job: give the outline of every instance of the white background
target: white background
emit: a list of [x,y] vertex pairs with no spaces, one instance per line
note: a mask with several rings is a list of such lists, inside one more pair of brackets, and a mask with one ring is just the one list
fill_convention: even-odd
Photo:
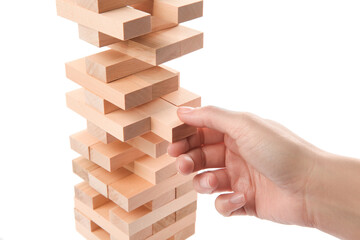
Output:
[[[191,21],[187,25],[205,32],[205,49],[167,64],[181,72],[181,85],[201,95],[204,103],[241,111],[249,111],[280,122],[319,147],[335,153],[356,157],[360,156],[359,66],[360,60],[360,1],[306,0],[232,0],[205,0],[205,15],[202,19]],[[71,161],[77,155],[69,149],[68,135],[85,128],[85,120],[66,109],[64,93],[77,87],[64,77],[64,62],[95,53],[98,49],[77,39],[77,25],[56,16],[54,0],[30,1],[2,1],[0,19],[0,59],[1,63],[0,108],[0,185],[0,238],[5,240],[40,239],[83,239],[74,231],[73,210],[73,185],[81,181],[72,174]],[[213,206],[214,196],[199,196],[197,234],[190,239],[334,239],[316,230],[280,225],[247,217],[224,218],[217,214]]]

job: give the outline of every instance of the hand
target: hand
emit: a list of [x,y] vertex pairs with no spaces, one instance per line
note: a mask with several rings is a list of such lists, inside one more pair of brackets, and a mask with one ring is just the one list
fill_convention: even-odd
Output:
[[232,112],[213,107],[193,108],[179,108],[178,115],[183,122],[199,128],[197,134],[175,143],[169,146],[168,153],[172,156],[177,157],[177,163],[178,171],[183,174],[188,174],[204,169],[217,168],[217,170],[200,173],[194,179],[194,187],[200,193],[230,192],[219,196],[215,203],[216,208],[223,216],[244,215],[253,215],[257,217],[285,224],[295,224],[303,226],[313,226],[312,214],[308,210],[306,198],[308,182],[311,177],[317,158],[321,155],[322,151],[303,140],[279,124],[248,113],[242,113]]

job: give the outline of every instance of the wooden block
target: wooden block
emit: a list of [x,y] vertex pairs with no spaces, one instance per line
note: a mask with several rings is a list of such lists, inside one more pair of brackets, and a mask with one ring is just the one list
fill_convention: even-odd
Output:
[[201,105],[201,98],[200,96],[189,91],[183,88],[179,88],[179,90],[173,92],[161,97],[163,99],[178,107],[183,106],[194,107],[200,107]]
[[143,134],[147,132],[151,129],[151,121],[149,117],[134,110],[124,111],[120,109],[111,113],[104,115],[98,112],[94,109],[86,104],[85,103],[83,90],[79,89],[66,94],[67,106],[71,109],[95,124],[103,129],[118,139],[122,141],[126,141],[130,139]]
[[180,57],[186,54],[202,48],[203,46],[203,33],[180,25],[175,27],[155,32],[123,42],[119,42],[108,46],[115,50],[139,59],[154,65],[158,65],[170,60]]
[[88,159],[90,159],[90,147],[94,144],[98,142],[98,141],[95,137],[90,134],[85,130],[77,133],[70,136],[70,141],[71,149],[72,149],[84,157]]
[[109,172],[102,168],[98,168],[88,173],[90,174],[89,175],[89,185],[101,194],[107,198],[109,198],[109,191],[108,187],[109,185],[118,181],[132,174],[131,172],[123,168],[121,168],[115,171],[111,172]]
[[89,231],[93,232],[94,231],[97,229],[99,229],[99,226],[89,219],[82,213],[79,210],[75,209],[74,208],[75,221],[79,223]]
[[[144,156],[134,161],[132,166],[130,167],[132,172],[153,184],[157,184],[164,181],[170,177],[175,175],[177,173],[176,164],[176,159],[171,157],[166,154],[156,159],[149,156]],[[128,168],[127,166],[124,167]]]
[[109,185],[109,198],[122,208],[128,212],[133,210],[146,203],[168,192],[168,189],[174,188],[186,182],[194,176],[194,174],[188,176],[184,176],[177,174],[162,182],[156,185],[154,185],[140,177],[134,174],[128,176]]
[[85,227],[80,222],[76,221],[76,229],[82,236],[88,240],[110,240],[110,235],[105,231],[101,228],[99,228],[93,231],[90,231]]
[[99,47],[103,47],[108,45],[113,44],[122,40],[115,38],[103,33],[84,26],[79,24],[78,23],[78,28],[79,38],[95,46]]
[[140,207],[130,212],[130,213],[119,207],[110,210],[110,220],[112,224],[124,232],[129,234],[130,236],[140,231],[144,228],[151,226],[155,223],[187,205],[189,202],[193,201],[196,197],[196,193],[192,192],[163,206],[153,211],[150,210],[143,206]]
[[134,240],[145,239],[152,235],[152,226],[148,227],[131,236],[125,233],[118,228],[113,225],[110,221],[110,215],[109,217],[110,210],[117,206],[111,201],[104,205],[94,210],[93,210],[79,200],[75,198],[75,208],[82,212],[86,216],[98,225],[107,232],[111,234],[111,236],[116,236],[117,239],[122,240]]
[[130,7],[124,7],[101,14],[96,13],[77,5],[74,0],[57,0],[56,2],[58,15],[67,19],[78,23],[82,25],[104,33],[111,36],[122,40],[126,40],[149,33],[151,30],[151,21],[150,14],[140,11]]
[[190,224],[194,224],[196,220],[196,214],[195,212],[190,215],[173,224],[157,233],[147,238],[147,240],[166,240],[173,236],[175,231],[176,234],[177,233],[185,229]]
[[138,3],[132,4],[130,6],[141,11],[146,12],[152,15],[153,8],[153,4],[154,0],[145,0],[143,1]]
[[[152,71],[146,70],[137,74],[134,74],[116,81],[106,84],[87,74],[86,72],[84,59],[80,59],[66,64],[67,77],[98,96],[125,110],[144,104],[153,100],[153,95],[163,94],[164,95],[176,90],[178,86],[174,87],[174,83],[178,83],[179,74],[176,72],[168,70],[162,67],[155,67]],[[169,90],[163,87],[169,87]],[[152,78],[152,81],[148,80]]]
[[115,141],[115,142],[107,144],[100,142],[91,146],[90,151],[90,160],[105,169],[110,172],[114,171],[128,164],[145,155],[144,153],[124,142],[119,141]]
[[109,202],[109,200],[99,193],[96,190],[89,186],[89,184],[85,182],[78,184],[74,187],[75,193],[75,197],[80,200],[85,204],[92,209],[95,209]]
[[175,189],[174,189],[170,191],[153,200],[148,203],[147,202],[144,206],[153,211],[159,208],[176,199],[175,196]]
[[155,223],[152,227],[153,227],[153,234],[155,234],[160,231],[168,227],[176,222],[175,214],[173,213],[168,216]]
[[167,21],[176,23],[180,23],[204,16],[203,15],[203,0],[184,0],[180,1],[176,0],[154,0],[153,9],[153,15],[163,19]]
[[80,158],[77,158],[72,161],[73,171],[73,172],[85,181],[88,182],[89,180],[89,172],[90,172],[100,167],[87,159],[83,157],[78,157]]
[[98,111],[103,114],[107,114],[110,113],[119,109],[117,106],[98,96],[84,89],[85,97],[86,104],[94,108]]
[[143,135],[139,136],[127,141],[127,143],[136,148],[137,148],[148,155],[154,158],[157,158],[167,153],[167,149],[169,144],[169,142],[168,142],[162,138],[151,132],[150,132]]
[[188,238],[194,234],[195,234],[195,223],[194,223],[190,225],[181,231],[175,234],[172,238],[168,239],[169,240],[184,240]]
[[[106,144],[107,144],[114,142],[119,140],[117,139],[110,134],[105,131],[94,124],[92,122],[88,121],[87,122],[87,131],[92,135],[102,142]],[[139,137],[135,137],[134,139],[138,138]]]
[[177,221],[196,211],[197,209],[197,201],[194,202],[181,209],[177,211],[176,212],[176,221]]
[[76,0],[76,3],[80,6],[90,10],[94,12],[101,13],[102,13],[130,5],[135,4],[145,0]]
[[178,198],[189,192],[194,190],[193,181],[192,179],[186,183],[183,184],[176,188],[176,198]]
[[85,58],[86,66],[86,70],[89,75],[93,76],[102,81],[108,83],[121,78],[143,71],[152,67],[153,66],[149,64],[129,56],[113,50],[108,50],[103,52],[102,52],[89,56]]

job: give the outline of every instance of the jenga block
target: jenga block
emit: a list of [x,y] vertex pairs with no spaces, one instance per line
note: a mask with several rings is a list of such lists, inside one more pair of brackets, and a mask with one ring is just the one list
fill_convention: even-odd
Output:
[[195,212],[180,220],[176,222],[168,227],[153,235],[147,238],[147,240],[166,240],[170,238],[175,234],[173,233],[177,233],[185,229],[190,224],[194,224],[196,220],[196,214]]
[[88,182],[89,180],[89,172],[90,172],[100,167],[87,159],[83,157],[78,157],[80,158],[77,158],[72,161],[73,171],[73,172],[85,181]]
[[135,4],[145,0],[76,0],[76,3],[80,6],[95,12],[99,13],[103,13],[112,10],[116,9],[129,5]]
[[172,238],[168,239],[169,240],[184,240],[188,238],[194,234],[195,234],[195,223],[194,223],[190,225],[181,231],[175,234]]
[[201,98],[200,96],[189,91],[183,88],[179,88],[179,90],[173,92],[161,97],[163,99],[178,107],[183,106],[196,107],[200,107],[201,105]]
[[[178,83],[179,74],[177,72],[171,71],[161,67],[155,67],[155,69],[151,71],[146,70],[137,74],[134,74],[107,84],[96,79],[86,73],[85,64],[85,59],[80,59],[66,64],[67,77],[98,96],[125,110],[144,104],[153,100],[153,93],[164,95],[176,90],[178,86],[174,87],[174,83]],[[163,88],[168,85],[169,89]],[[151,81],[148,79],[154,79]]]
[[169,142],[168,142],[162,138],[151,132],[150,132],[134,138],[127,141],[127,143],[136,148],[137,148],[148,155],[154,158],[157,158],[167,153],[167,149],[169,144]]
[[192,179],[186,183],[183,184],[176,188],[176,198],[178,198],[189,192],[194,190],[193,181]]
[[197,201],[194,202],[181,209],[177,211],[176,212],[176,221],[177,221],[194,212],[197,210]]
[[140,158],[135,160],[132,167],[132,171],[137,175],[143,178],[153,184],[157,184],[169,178],[177,173],[176,165],[175,163],[176,159],[171,157],[166,154],[156,159],[149,156],[144,156]]
[[124,111],[120,109],[111,113],[104,115],[98,112],[91,107],[85,104],[84,99],[84,94],[82,89],[80,89],[66,94],[67,103],[68,107],[79,114],[103,129],[115,137],[122,141],[125,141],[148,132],[151,128],[150,124],[151,122],[150,118],[142,114],[135,110]]
[[146,12],[152,15],[153,8],[153,4],[154,0],[144,0],[138,3],[132,4],[130,6],[141,11]]
[[128,176],[109,185],[109,198],[117,204],[122,208],[129,212],[146,203],[166,193],[170,189],[178,186],[186,182],[190,179],[194,177],[194,174],[188,176],[184,176],[177,174],[162,182],[156,185],[154,185],[140,177],[134,174]]
[[145,239],[152,235],[152,226],[148,227],[131,236],[125,233],[111,223],[109,214],[111,209],[116,208],[116,204],[110,201],[97,209],[93,210],[79,200],[75,198],[75,208],[82,212],[86,216],[107,232],[111,234],[112,236],[116,236],[117,239],[122,240],[136,240]]
[[175,0],[154,0],[153,9],[153,15],[163,19],[167,21],[176,23],[180,23],[191,20],[197,18],[202,17],[203,13],[203,0],[185,0],[181,1]]
[[130,236],[155,223],[185,206],[190,202],[196,199],[196,192],[192,192],[185,195],[181,198],[173,201],[153,211],[151,211],[143,206],[140,207],[130,212],[130,213],[119,207],[110,210],[110,221],[117,227],[124,232],[129,234]]
[[83,214],[78,210],[76,209],[74,209],[75,220],[79,223],[89,231],[93,232],[94,231],[97,229],[99,229],[99,226],[89,219]]
[[94,189],[90,187],[88,183],[83,182],[75,186],[75,197],[81,201],[92,209],[95,209],[109,202],[109,200],[99,193]]
[[175,214],[173,213],[168,216],[160,220],[154,224],[153,225],[153,234],[155,234],[160,231],[168,227],[176,222]]
[[122,40],[115,38],[103,33],[84,26],[79,24],[78,23],[78,28],[79,38],[95,46],[99,47],[103,47],[108,45],[113,44]]
[[83,226],[83,224],[77,221],[76,222],[76,229],[82,236],[88,240],[110,240],[110,235],[105,231],[101,228],[99,228],[93,231],[89,231],[86,227]]
[[103,52],[102,52],[89,56],[85,58],[86,66],[86,70],[89,75],[93,76],[102,81],[108,83],[121,78],[143,71],[152,67],[153,66],[149,64],[129,56],[113,50],[108,50]]
[[175,196],[175,191],[174,189],[170,191],[153,200],[148,203],[147,202],[144,206],[153,211],[159,208],[176,199]]
[[98,141],[95,137],[90,134],[85,130],[77,133],[70,136],[70,141],[71,149],[72,149],[81,155],[88,159],[90,159],[90,147],[98,142]]
[[[118,141],[117,139],[110,134],[105,131],[94,124],[92,122],[88,121],[87,122],[87,131],[92,135],[102,142],[106,144],[112,143],[113,142]],[[138,138],[139,137],[135,137],[134,139]]]
[[115,50],[139,59],[154,65],[158,65],[165,62],[179,57],[202,48],[203,46],[203,33],[183,26],[179,26],[152,33],[123,42],[119,42],[108,46]]
[[91,146],[90,151],[90,160],[105,169],[110,172],[114,171],[122,167],[127,164],[128,164],[145,155],[144,153],[124,142],[119,141],[115,141],[115,142],[107,144],[100,142]]
[[108,198],[109,196],[109,191],[108,186],[113,183],[126,177],[133,174],[131,172],[123,168],[121,168],[115,171],[111,172],[109,172],[102,168],[98,168],[88,173],[90,174],[89,175],[89,185],[97,191],[104,196]]
[[104,99],[84,89],[85,97],[86,104],[94,108],[98,111],[103,114],[107,114],[117,110],[119,109],[118,107]]
[[94,29],[116,38],[123,40],[127,40],[151,32],[151,21],[150,14],[140,11],[130,7],[124,7],[100,14],[93,12],[92,11],[77,5],[74,0],[57,0],[56,2],[58,15],[87,27]]

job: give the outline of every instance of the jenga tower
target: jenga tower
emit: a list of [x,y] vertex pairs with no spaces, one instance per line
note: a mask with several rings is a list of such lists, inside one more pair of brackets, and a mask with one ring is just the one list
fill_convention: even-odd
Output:
[[80,154],[79,158],[73,160],[73,172],[82,178],[83,182],[75,186],[75,210],[76,228],[86,239],[137,240],[147,239],[158,240],[174,239],[179,240],[186,239],[195,233],[197,195],[192,186],[193,175],[183,176],[176,173],[175,160],[166,154],[168,143],[180,140],[196,133],[196,129],[181,122],[177,116],[177,107],[182,106],[198,107],[202,104],[199,96],[179,87],[179,73],[161,64],[199,49],[203,47],[203,33],[177,24],[203,16],[203,0],[57,0],[57,11],[58,15],[78,23],[80,39],[99,47],[107,46],[111,49],[66,64],[66,74],[69,79],[80,85],[81,89],[67,93],[66,98],[68,107],[87,119],[87,129],[70,136],[71,148]]

